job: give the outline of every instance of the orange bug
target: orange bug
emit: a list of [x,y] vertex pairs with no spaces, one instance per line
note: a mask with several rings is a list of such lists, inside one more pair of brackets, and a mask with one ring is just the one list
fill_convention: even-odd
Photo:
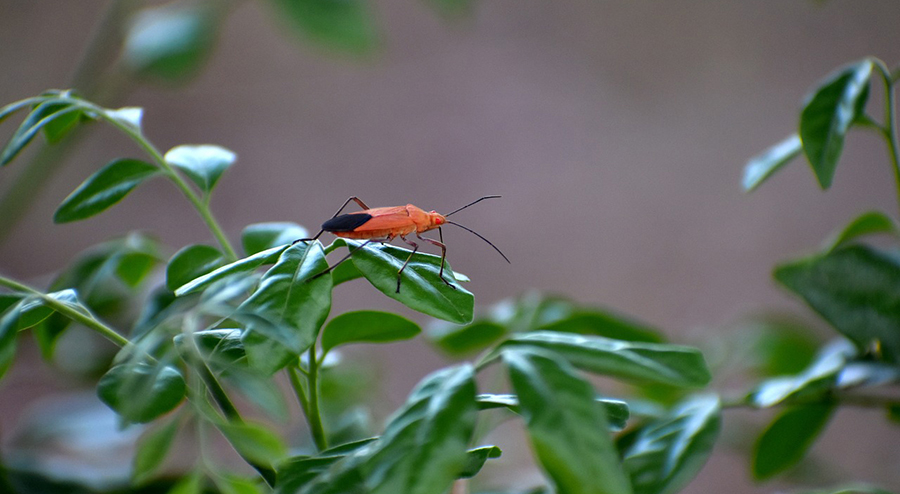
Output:
[[[416,206],[408,204],[404,206],[369,208],[365,203],[355,196],[349,198],[329,220],[322,224],[321,229],[314,237],[293,242],[317,240],[324,231],[343,238],[365,240],[362,244],[354,248],[342,259],[317,276],[327,273],[346,260],[358,249],[372,242],[384,243],[392,241],[396,237],[400,237],[404,242],[413,247],[413,250],[397,273],[397,293],[399,293],[402,273],[420,246],[405,237],[414,232],[416,237],[441,249],[441,262],[439,277],[449,286],[456,288],[442,276],[446,254],[446,248],[442,238],[441,226],[446,223],[455,225],[476,235],[490,245],[509,263],[509,259],[493,244],[480,234],[464,226],[446,219],[450,215],[454,214],[485,199],[496,198],[501,196],[493,195],[483,197],[445,215],[433,211],[427,212]],[[341,215],[341,213],[352,200],[364,210]],[[420,234],[437,228],[441,241],[425,238]]]

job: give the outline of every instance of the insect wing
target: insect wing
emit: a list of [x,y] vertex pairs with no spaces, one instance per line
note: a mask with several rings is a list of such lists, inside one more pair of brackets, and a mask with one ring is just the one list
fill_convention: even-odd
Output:
[[390,230],[403,229],[412,225],[409,213],[405,206],[376,208],[365,211],[370,217],[370,219],[353,230],[357,232]]

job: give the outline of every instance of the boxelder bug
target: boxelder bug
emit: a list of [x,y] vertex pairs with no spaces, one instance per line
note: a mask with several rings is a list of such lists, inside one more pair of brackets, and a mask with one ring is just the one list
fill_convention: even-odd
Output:
[[[446,215],[442,215],[434,211],[427,212],[411,204],[405,206],[370,208],[362,201],[354,196],[349,198],[334,215],[331,219],[322,224],[321,230],[312,238],[299,239],[294,242],[317,240],[324,231],[343,238],[365,240],[362,244],[354,248],[343,258],[316,277],[327,273],[346,260],[358,249],[372,242],[389,242],[399,236],[404,242],[413,247],[413,250],[397,273],[397,293],[399,293],[402,273],[415,253],[420,248],[418,244],[405,237],[413,232],[417,237],[440,248],[442,253],[439,277],[449,286],[454,286],[443,277],[444,262],[446,254],[446,247],[443,242],[441,227],[444,223],[452,224],[473,233],[491,246],[509,263],[509,259],[493,244],[480,234],[464,226],[446,219],[450,215],[454,214],[485,199],[496,198],[501,196],[493,195],[483,197]],[[355,202],[364,210],[346,214],[340,214],[351,201]],[[437,228],[441,241],[422,237],[420,234]]]

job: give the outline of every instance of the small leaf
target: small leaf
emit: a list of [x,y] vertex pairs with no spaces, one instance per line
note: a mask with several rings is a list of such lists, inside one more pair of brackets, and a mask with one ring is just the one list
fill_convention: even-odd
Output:
[[[52,144],[60,141],[82,120],[83,112],[80,108],[78,110],[68,111],[57,116],[46,123],[42,129],[47,142]],[[55,111],[58,111],[72,106],[71,103],[60,103]]]
[[249,225],[243,231],[241,237],[243,247],[246,255],[250,255],[275,247],[291,243],[297,240],[308,237],[308,233],[306,229],[301,226],[291,222],[269,222]]
[[821,187],[825,189],[830,187],[837,164],[840,158],[846,133],[854,121],[863,114],[863,110],[869,91],[869,83],[873,65],[870,60],[864,60],[846,68],[831,76],[818,88],[805,105],[800,116],[799,132],[804,152],[812,166]]
[[500,352],[508,348],[538,348],[551,351],[567,360],[572,365],[591,372],[629,380],[656,382],[676,386],[686,386],[699,387],[707,384],[711,377],[702,355],[696,348],[678,345],[619,341],[596,336],[585,336],[545,331],[537,331],[529,333],[519,334],[502,343],[499,347],[483,358],[482,363],[495,359]]
[[101,400],[127,420],[132,422],[143,423],[151,421],[178,406],[184,398],[186,390],[185,382],[179,371],[173,366],[157,364],[127,362],[113,367],[103,376],[98,384],[98,394]]
[[278,435],[260,424],[245,423],[241,424],[224,422],[217,424],[218,428],[242,457],[257,464],[269,466],[276,464],[287,455],[287,449]]
[[525,420],[535,455],[553,482],[559,494],[629,494],[631,490],[608,431],[608,426],[604,415],[594,402],[594,391],[590,384],[580,378],[570,365],[549,353],[539,353],[524,349],[505,349],[501,355],[507,367],[511,383],[519,398],[521,412]]
[[431,326],[427,333],[429,340],[441,350],[452,356],[461,356],[474,353],[483,350],[500,339],[506,334],[507,330],[504,326],[497,323],[485,320],[479,320],[470,324],[462,326],[442,322]]
[[225,256],[217,249],[207,245],[195,244],[179,250],[168,263],[166,270],[166,285],[168,289],[173,291],[199,277],[207,274],[219,268],[225,264]]
[[690,398],[679,404],[664,416],[647,424],[640,429],[631,445],[623,452],[624,464],[630,475],[635,494],[666,494],[678,492],[695,477],[710,456],[720,429],[721,415],[719,400],[714,396],[700,396]]
[[118,109],[110,110],[106,110],[105,113],[107,117],[131,128],[139,133],[142,131],[142,126],[143,108],[137,107],[124,107]]
[[837,330],[852,341],[864,352],[876,346],[880,351],[880,357],[889,362],[900,362],[900,313],[897,309],[900,305],[900,262],[896,257],[866,246],[852,245],[838,248],[833,251],[777,266],[773,274],[777,281],[798,295]]
[[244,322],[248,329],[274,339],[296,354],[303,352],[313,343],[330,310],[332,285],[330,276],[319,276],[328,266],[321,244],[315,242],[310,244],[298,243],[284,250],[276,264],[265,273],[257,290],[239,306],[233,318]]
[[799,135],[793,134],[784,140],[773,146],[761,154],[749,160],[744,169],[744,173],[742,184],[744,190],[750,192],[754,190],[772,175],[801,154],[802,150],[802,144]]
[[145,432],[138,443],[133,462],[133,469],[132,476],[134,484],[141,484],[150,479],[163,463],[173,443],[180,423],[175,418]]
[[342,314],[329,321],[322,331],[321,343],[323,354],[340,345],[355,343],[382,343],[409,339],[414,337],[422,331],[417,324],[405,318],[391,313],[375,311],[356,311]]
[[845,245],[863,236],[882,233],[885,234],[890,234],[896,237],[900,233],[893,219],[883,213],[875,211],[869,211],[859,216],[853,220],[841,230],[833,234],[830,239],[825,242],[824,252],[828,252],[832,251],[838,247]]
[[125,36],[122,58],[126,66],[140,75],[173,81],[183,80],[196,74],[201,66],[210,56],[214,46],[218,17],[213,9],[195,4],[174,3],[144,9],[135,16]]
[[225,170],[233,164],[236,159],[236,154],[222,147],[213,145],[182,145],[171,149],[165,155],[164,160],[184,172],[206,195],[210,193]]
[[378,43],[378,34],[369,3],[361,0],[270,0],[281,19],[285,19],[300,35],[325,47],[353,54],[361,54],[373,50]]
[[471,449],[467,452],[467,458],[466,463],[458,478],[471,478],[478,474],[488,459],[494,459],[499,458],[502,454],[501,448],[495,446],[482,446],[482,447]]
[[80,107],[72,104],[67,100],[53,98],[40,103],[25,119],[0,153],[0,166],[6,165],[14,159],[18,154],[34,137],[43,127],[58,119],[65,117],[69,114],[82,111]]
[[558,332],[601,336],[612,339],[639,342],[660,343],[664,341],[658,330],[624,316],[607,311],[593,310],[577,310],[563,318],[542,326],[540,329]]
[[54,95],[42,95],[40,96],[28,98],[8,104],[0,108],[0,123],[15,113],[24,109],[35,106],[55,97]]
[[[443,280],[439,278],[440,264],[440,256],[421,253],[414,254],[402,274],[400,292],[397,292],[397,274],[410,255],[410,251],[387,245],[369,245],[356,249],[350,259],[371,284],[384,294],[396,300],[412,309],[437,318],[456,323],[467,323],[473,319],[474,296],[455,281],[449,263],[445,263]],[[360,243],[339,238],[334,245],[345,245],[355,249]]]
[[120,280],[135,289],[150,273],[158,262],[158,258],[154,255],[144,252],[129,252],[120,256],[118,265],[116,269],[116,273]]
[[260,252],[234,262],[225,265],[197,278],[175,290],[175,294],[179,297],[205,289],[214,283],[236,274],[252,271],[261,266],[276,263],[281,255],[288,247],[286,246],[280,246]]
[[798,463],[805,455],[832,416],[836,405],[828,403],[821,403],[788,408],[777,417],[767,428],[756,442],[753,459],[753,474],[756,479],[761,480],[767,479],[784,471]]
[[848,357],[848,350],[845,346],[838,344],[825,347],[816,358],[811,365],[802,372],[794,376],[782,376],[769,379],[759,384],[748,396],[748,401],[756,406],[765,408],[776,405],[787,399],[802,396],[815,396],[824,392],[834,386],[839,372],[843,369]]
[[119,159],[110,163],[91,176],[66,198],[54,214],[54,222],[62,223],[85,219],[104,211],[121,200],[138,185],[148,178],[160,173],[158,168],[148,163],[133,159]]
[[[630,416],[630,412],[628,404],[623,401],[614,399],[598,397],[595,400],[601,407],[606,415],[611,430],[618,431],[624,429]],[[519,403],[516,395],[508,394],[479,394],[477,398],[479,409],[484,410],[496,408],[506,408],[516,413],[519,413]]]

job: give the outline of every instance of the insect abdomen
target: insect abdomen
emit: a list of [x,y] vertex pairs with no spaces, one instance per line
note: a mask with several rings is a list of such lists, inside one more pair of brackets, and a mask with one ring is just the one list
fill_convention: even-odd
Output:
[[372,217],[371,215],[364,213],[352,213],[337,216],[327,221],[322,224],[322,230],[334,233],[341,232],[350,232],[368,222]]

